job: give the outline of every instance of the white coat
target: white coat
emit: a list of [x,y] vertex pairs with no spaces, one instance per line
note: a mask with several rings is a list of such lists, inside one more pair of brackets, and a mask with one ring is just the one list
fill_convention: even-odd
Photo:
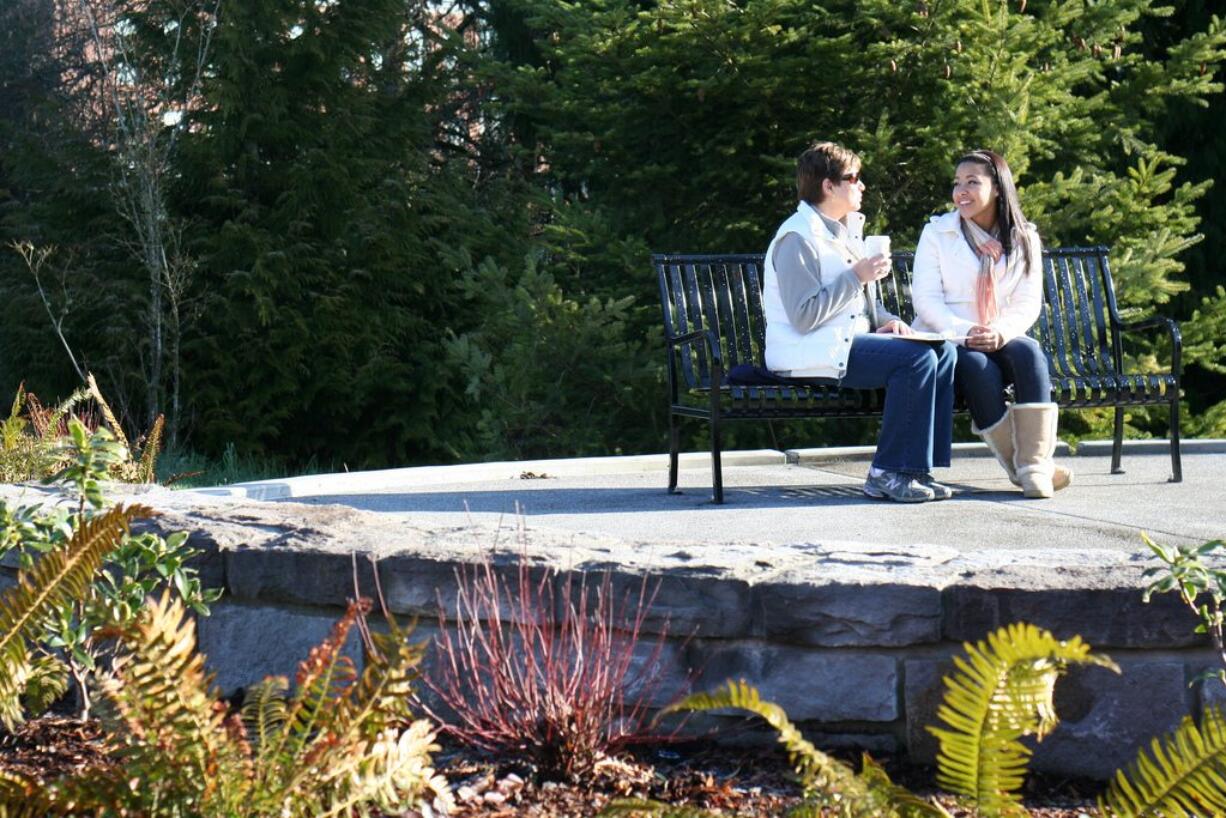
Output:
[[801,333],[793,326],[784,307],[774,266],[774,249],[779,240],[789,233],[797,233],[817,248],[822,280],[830,281],[846,272],[863,253],[862,234],[865,217],[857,212],[850,212],[844,220],[849,232],[846,243],[833,235],[816,210],[802,201],[794,214],[782,223],[766,252],[763,285],[763,310],[766,321],[765,343],[765,362],[768,369],[794,377],[843,378],[845,374],[853,336],[870,331],[863,290],[838,313],[812,331]]
[[[965,337],[971,327],[979,323],[976,301],[977,280],[980,263],[964,237],[959,225],[960,213],[954,211],[932,218],[923,230],[915,254],[912,278],[912,297],[916,312],[915,329],[946,334],[951,337]],[[1031,243],[1032,268],[1027,274],[1025,265],[1018,264],[1009,276],[1004,255],[995,265],[998,316],[991,325],[1001,333],[1004,344],[1025,334],[1039,317],[1042,304],[1043,283],[1041,245],[1037,230],[1033,224],[1029,224],[1027,233]]]

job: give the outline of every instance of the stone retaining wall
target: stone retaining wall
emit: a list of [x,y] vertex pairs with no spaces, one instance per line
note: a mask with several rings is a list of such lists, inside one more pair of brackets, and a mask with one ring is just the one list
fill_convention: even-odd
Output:
[[[643,633],[669,635],[660,658],[661,684],[652,689],[652,706],[663,706],[674,691],[711,688],[729,678],[743,678],[786,709],[818,745],[854,744],[878,752],[902,751],[919,761],[932,762],[936,744],[924,728],[933,723],[951,658],[964,640],[981,640],[991,629],[1015,621],[1031,621],[1065,638],[1077,635],[1121,664],[1120,676],[1100,669],[1074,669],[1056,688],[1061,727],[1038,746],[1032,766],[1039,770],[1103,778],[1133,759],[1137,748],[1210,700],[1226,700],[1226,686],[1188,683],[1215,659],[1193,632],[1196,620],[1170,595],[1142,604],[1144,555],[1104,551],[986,549],[963,553],[939,546],[882,547],[827,541],[785,547],[751,543],[631,543],[538,528],[496,531],[478,526],[427,530],[400,519],[341,507],[226,500],[154,489],[136,498],[164,512],[153,524],[162,531],[189,530],[193,544],[207,551],[200,565],[207,584],[224,588],[224,598],[199,625],[200,644],[222,690],[229,692],[272,673],[287,674],[325,634],[353,592],[355,564],[365,594],[373,588],[369,558],[375,558],[388,605],[394,613],[422,617],[418,632],[425,639],[437,632],[438,605],[454,602],[455,569],[487,557],[507,572],[523,557],[535,566],[611,573],[616,589],[637,592],[645,573],[660,586]],[[0,587],[11,581],[12,566],[0,569]]]

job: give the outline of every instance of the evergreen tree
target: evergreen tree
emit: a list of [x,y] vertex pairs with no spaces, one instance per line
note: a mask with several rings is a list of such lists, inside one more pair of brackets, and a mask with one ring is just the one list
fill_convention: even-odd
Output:
[[[952,159],[968,148],[989,146],[1005,154],[1019,179],[1024,206],[1049,245],[1109,243],[1121,303],[1135,316],[1154,309],[1188,288],[1180,255],[1201,239],[1195,205],[1209,185],[1180,179],[1184,159],[1162,145],[1171,110],[1221,94],[1217,75],[1226,51],[1226,31],[1215,17],[1158,55],[1144,53],[1143,22],[1169,11],[1151,0],[1015,2],[968,0],[898,4],[889,0],[846,0],[814,6],[801,0],[670,0],[647,4],[624,0],[595,0],[568,5],[522,0],[545,56],[542,67],[519,66],[513,88],[546,83],[551,91],[542,104],[530,97],[550,181],[563,197],[611,225],[616,236],[637,237],[656,250],[760,250],[793,201],[793,158],[813,139],[832,138],[862,152],[868,186],[865,209],[872,230],[894,233],[897,247],[912,243],[929,214],[946,209]],[[652,299],[654,283],[645,257],[631,267],[609,273],[623,278],[622,291]],[[1190,350],[1203,358],[1222,354],[1203,343]],[[1135,351],[1143,362],[1152,347]]]

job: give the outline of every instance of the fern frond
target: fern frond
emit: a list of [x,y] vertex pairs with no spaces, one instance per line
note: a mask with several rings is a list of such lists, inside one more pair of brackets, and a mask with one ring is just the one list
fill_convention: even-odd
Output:
[[[141,775],[147,788],[160,788],[165,797],[181,800],[183,806],[204,804],[219,796],[218,788],[239,787],[250,776],[246,763],[225,726],[225,706],[209,696],[203,656],[196,651],[195,624],[180,601],[165,591],[160,599],[149,604],[137,621],[119,635],[124,652],[116,661],[113,674],[100,680],[100,688],[114,711],[100,710],[112,739],[112,752],[121,762],[127,776]],[[164,772],[174,768],[173,776]],[[142,796],[148,804],[149,793]]]
[[164,415],[159,414],[148,434],[143,445],[139,462],[137,466],[135,478],[137,482],[146,483],[154,483],[156,478],[156,464],[162,443],[161,439],[163,433],[165,421]]
[[0,426],[0,449],[7,452],[17,448],[25,437],[23,433],[27,422],[25,418],[21,417],[21,413],[25,397],[24,385],[19,385],[9,415]]
[[665,713],[684,710],[699,711],[728,708],[747,710],[761,717],[779,733],[778,739],[784,746],[794,767],[801,778],[807,796],[812,796],[824,807],[837,807],[843,814],[870,816],[874,807],[869,801],[867,789],[848,766],[822,752],[804,738],[798,729],[791,723],[783,709],[774,703],[762,700],[758,691],[744,681],[729,680],[724,687],[709,693],[693,694],[666,709]]
[[1015,623],[992,632],[985,642],[964,645],[966,658],[954,657],[956,672],[944,679],[947,691],[937,715],[950,729],[927,728],[939,740],[938,783],[949,791],[974,798],[980,811],[990,814],[1006,814],[1020,811],[1018,795],[1032,751],[1018,740],[1025,735],[1043,736],[1059,723],[1052,698],[1056,679],[1072,664],[1094,664],[1120,672],[1109,658],[1091,653],[1089,646],[1076,637],[1066,642],[1057,640],[1051,633],[1026,623]]
[[1127,818],[1155,815],[1177,818],[1226,814],[1226,716],[1220,706],[1206,706],[1200,726],[1187,716],[1177,729],[1162,739],[1154,738],[1147,754],[1143,748],[1127,771],[1118,771],[1107,792],[1099,801],[1100,810],[1106,817]]
[[0,768],[0,818],[45,818],[47,812],[39,802],[37,784]]
[[135,505],[125,508],[115,507],[96,517],[83,521],[67,544],[42,556],[30,571],[18,573],[17,584],[0,596],[0,722],[11,730],[21,719],[20,698],[25,687],[17,681],[29,679],[31,671],[28,642],[36,638],[43,622],[63,607],[87,596],[89,587],[104,560],[121,542],[133,518],[152,516],[154,512],[146,507]]
[[307,658],[300,663],[295,679],[295,689],[286,709],[285,726],[266,759],[278,758],[290,765],[300,764],[305,748],[312,743],[329,737],[321,734],[320,725],[344,709],[343,699],[350,695],[357,675],[352,659],[341,654],[359,612],[362,602],[353,602],[334,626],[324,641],[311,649]]
[[659,801],[636,799],[613,799],[596,817],[598,818],[718,818],[720,813],[684,806],[673,806]]
[[42,714],[67,692],[69,680],[69,670],[66,664],[55,655],[42,655],[30,662],[30,672],[25,682],[25,687],[22,697],[22,703],[25,713],[35,717]]
[[901,786],[894,784],[884,769],[865,752],[862,757],[861,779],[865,782],[871,796],[879,803],[885,805],[901,818],[952,818],[949,812],[938,803],[924,799]]
[[248,732],[255,744],[255,753],[257,764],[262,763],[284,728],[287,718],[287,706],[286,693],[289,687],[289,683],[285,676],[266,677],[262,682],[248,689],[242,709],[242,718]]
[[454,811],[454,805],[447,782],[430,767],[430,754],[439,748],[434,742],[436,735],[430,723],[424,720],[414,722],[405,730],[388,730],[377,736],[373,742],[357,742],[347,755],[350,765],[329,765],[320,769],[320,774],[314,781],[315,792],[323,797],[324,810],[308,812],[313,818],[331,818],[350,815],[360,805],[373,804],[387,811],[403,810],[405,805],[417,805],[425,801],[436,800],[441,802],[445,812]]
[[[44,410],[38,413],[40,417],[35,421],[35,427],[41,440],[47,444],[53,443],[60,435],[59,427],[65,416],[69,415],[73,408],[91,396],[90,391],[86,388],[78,388],[69,397],[50,410]],[[31,401],[31,408],[33,411],[33,401]],[[35,412],[31,411],[32,417]]]
[[107,425],[126,451],[132,451],[121,425],[103,396],[92,373],[88,373],[86,377],[88,391],[88,395],[92,397],[99,407]]
[[11,806],[26,798],[33,787],[32,783],[19,776],[0,768],[0,804]]
[[417,669],[424,657],[425,645],[410,642],[411,626],[402,628],[389,616],[387,633],[370,632],[371,648],[365,655],[365,666],[354,695],[347,703],[349,708],[345,715],[349,724],[362,727],[362,737],[368,739],[383,730],[408,723],[411,719],[410,703],[413,695],[413,685],[419,675]]

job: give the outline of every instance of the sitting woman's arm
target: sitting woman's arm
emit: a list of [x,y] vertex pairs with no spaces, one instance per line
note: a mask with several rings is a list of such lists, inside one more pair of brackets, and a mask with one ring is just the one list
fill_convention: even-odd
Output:
[[953,336],[965,336],[975,323],[954,314],[946,303],[937,234],[929,224],[923,230],[915,253],[912,277],[912,296],[916,314],[926,326],[937,332]]
[[780,239],[775,248],[773,258],[781,299],[790,322],[795,330],[802,333],[810,332],[838,314],[859,296],[860,281],[851,269],[827,282],[823,281],[817,249],[798,234],[791,232]]

